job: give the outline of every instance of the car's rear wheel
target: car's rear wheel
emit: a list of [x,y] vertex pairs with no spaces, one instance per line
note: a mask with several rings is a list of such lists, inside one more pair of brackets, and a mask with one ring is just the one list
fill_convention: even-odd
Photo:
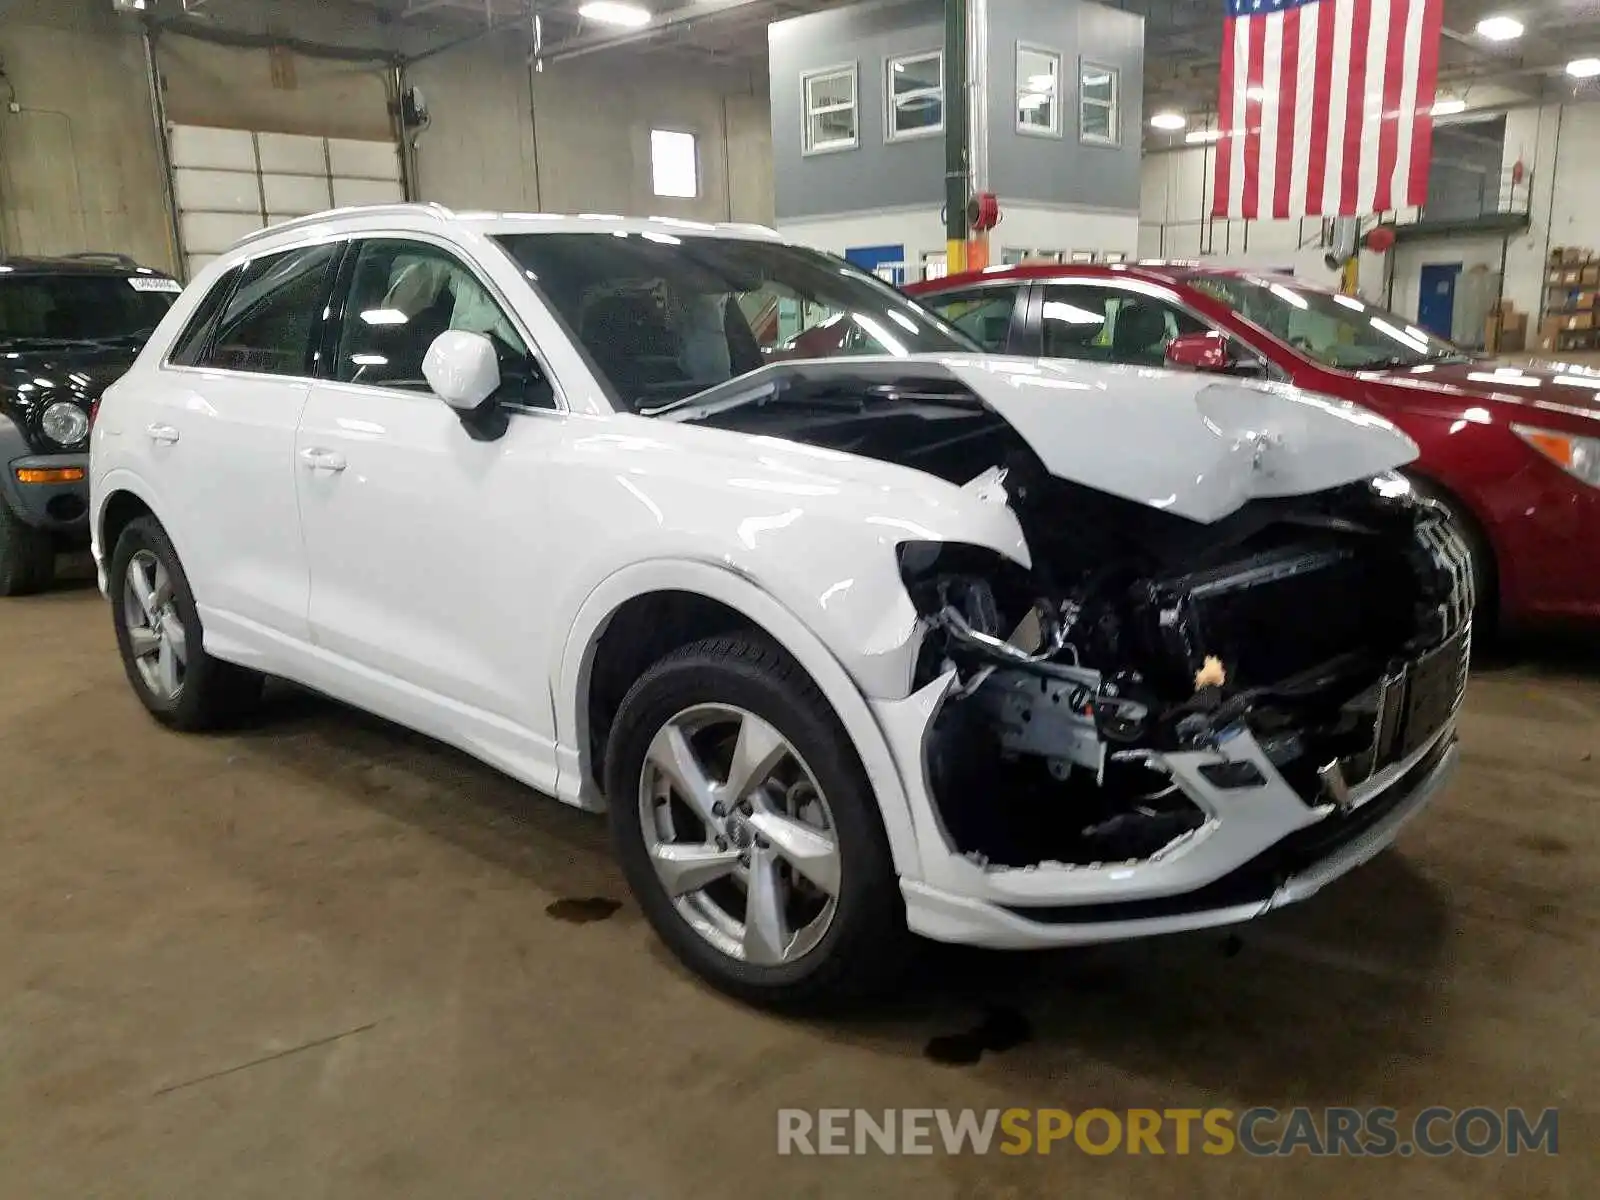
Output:
[[0,500],[0,596],[15,596],[36,592],[48,586],[54,577],[55,547],[50,535],[21,521],[4,502]]
[[176,553],[164,529],[150,516],[132,521],[119,537],[108,572],[115,630],[127,677],[144,706],[162,723],[188,732],[228,725],[247,714],[259,700],[264,680],[260,674],[214,658],[203,649],[203,631],[190,586]]
[[872,787],[842,726],[815,685],[792,659],[766,638],[751,635],[709,639],[681,649],[650,668],[629,691],[618,711],[609,741],[606,781],[616,848],[632,890],[655,930],[690,968],[719,988],[746,1000],[783,1007],[814,1007],[869,993],[893,978],[908,942],[904,909]]

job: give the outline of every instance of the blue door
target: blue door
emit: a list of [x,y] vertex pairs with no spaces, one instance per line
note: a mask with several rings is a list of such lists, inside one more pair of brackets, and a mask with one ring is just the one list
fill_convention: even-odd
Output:
[[898,286],[906,282],[905,248],[902,244],[847,248],[844,255],[846,260],[869,272],[879,275],[887,281]]
[[1457,280],[1462,270],[1462,263],[1429,264],[1421,266],[1418,324],[1443,339],[1450,339],[1452,335]]

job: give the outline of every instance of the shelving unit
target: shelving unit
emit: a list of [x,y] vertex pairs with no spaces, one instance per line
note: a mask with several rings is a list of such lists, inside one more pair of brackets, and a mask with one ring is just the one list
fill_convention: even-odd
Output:
[[1538,336],[1538,348],[1548,351],[1600,350],[1600,260],[1590,248],[1558,247],[1550,251]]

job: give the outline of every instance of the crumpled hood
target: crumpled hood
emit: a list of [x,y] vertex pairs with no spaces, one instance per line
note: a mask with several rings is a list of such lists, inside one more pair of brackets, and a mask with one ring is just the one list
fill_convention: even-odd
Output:
[[1416,459],[1417,445],[1387,420],[1355,405],[1284,385],[1240,381],[1206,374],[1082,363],[974,356],[941,358],[941,364],[1011,424],[1055,476],[1204,523],[1219,520],[1254,499],[1307,494],[1376,475]]
[[[934,424],[978,402],[1010,426],[1055,477],[1207,524],[1222,519],[1254,499],[1314,493],[1385,472],[1417,458],[1419,447],[1390,423],[1369,410],[1287,386],[1154,369],[980,355],[926,355],[899,357],[841,357],[773,364],[656,411],[661,420],[696,422],[851,451],[917,465],[888,446],[860,451],[850,423],[876,414],[913,413]],[[979,457],[959,482],[972,480],[998,463]],[[855,417],[848,401],[857,396],[882,402]],[[801,380],[792,404],[783,403],[785,390]],[[829,399],[844,399],[844,415],[830,410]]]

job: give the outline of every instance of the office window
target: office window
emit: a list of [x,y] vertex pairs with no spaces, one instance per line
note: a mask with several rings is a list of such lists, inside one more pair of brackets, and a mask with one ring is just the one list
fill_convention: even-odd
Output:
[[1080,72],[1080,140],[1086,143],[1106,145],[1120,144],[1119,75],[1117,69],[1083,61]]
[[802,76],[805,123],[803,131],[803,151],[808,154],[855,148],[859,143],[856,65],[852,65],[808,73]]
[[1060,136],[1060,103],[1061,56],[1055,52],[1019,43],[1016,57],[1017,130],[1023,133],[1044,136]]
[[651,130],[651,154],[653,195],[667,197],[693,198],[698,195],[697,140],[693,133],[655,129]]
[[941,132],[944,127],[943,52],[935,52],[892,57],[887,60],[887,140],[892,141]]

